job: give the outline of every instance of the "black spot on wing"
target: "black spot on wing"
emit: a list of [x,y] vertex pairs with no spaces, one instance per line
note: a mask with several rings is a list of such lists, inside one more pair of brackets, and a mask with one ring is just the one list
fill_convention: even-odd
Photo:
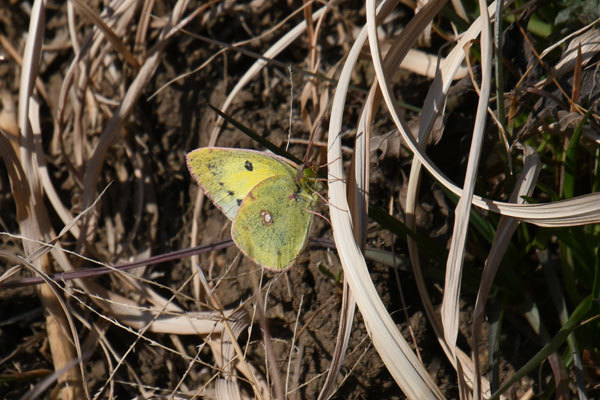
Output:
[[233,197],[235,193],[232,191],[228,191],[228,195]]
[[238,206],[241,206],[243,200],[241,199],[237,199],[236,201]]
[[253,167],[252,163],[248,160],[246,160],[244,165],[245,169],[249,171],[253,171]]

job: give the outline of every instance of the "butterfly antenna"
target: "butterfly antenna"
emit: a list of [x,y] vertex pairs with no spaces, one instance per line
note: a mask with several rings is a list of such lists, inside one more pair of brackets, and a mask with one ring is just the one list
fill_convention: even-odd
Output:
[[341,158],[339,157],[327,163],[319,165],[318,169],[321,169],[327,167],[331,164],[335,162]]
[[[318,192],[315,192],[316,195],[322,200],[325,205],[330,206],[331,204],[323,195]],[[339,207],[334,204],[333,203],[333,207],[339,210],[340,211],[344,211],[343,209]],[[309,212],[311,212],[310,210]]]

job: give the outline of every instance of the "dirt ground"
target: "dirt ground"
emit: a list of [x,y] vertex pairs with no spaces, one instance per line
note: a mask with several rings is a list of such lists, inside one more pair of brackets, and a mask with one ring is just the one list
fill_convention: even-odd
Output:
[[[184,155],[192,149],[207,145],[215,114],[205,103],[218,105],[255,59],[235,50],[227,51],[191,74],[220,48],[182,31],[171,39],[157,70],[104,161],[97,188],[110,187],[102,199],[97,227],[84,252],[88,257],[114,264],[189,247],[194,205],[198,188],[187,171]],[[300,399],[315,399],[323,382],[335,344],[341,300],[340,263],[335,251],[311,244],[288,273],[263,273],[234,247],[200,256],[201,265],[211,282],[219,282],[217,292],[224,308],[242,307],[252,315],[256,291],[251,274],[262,277],[262,295],[266,297],[266,315],[280,372],[286,374],[292,339],[298,362],[294,367],[300,387],[294,397]],[[34,287],[0,291],[0,375],[7,376],[16,371],[23,373],[20,379],[0,380],[0,398],[17,398],[54,369],[45,334],[44,313]],[[293,138],[307,140],[310,133],[300,111],[300,98],[310,76],[297,72],[271,65],[245,88],[227,113],[277,145],[284,145],[290,129]],[[61,146],[70,147],[74,137],[53,137],[56,100],[73,53],[66,43],[66,6],[60,2],[49,4],[45,40],[49,47],[41,62],[40,78],[48,92],[49,104],[42,102],[42,142],[48,156],[49,173],[62,200],[76,213],[80,208],[82,170],[66,161],[72,154],[62,154]],[[395,269],[370,261],[371,276],[383,300],[407,340],[418,347],[423,362],[447,398],[457,398],[456,378],[425,318],[410,268]],[[335,399],[405,399],[374,349],[358,311]],[[115,377],[114,398],[130,398],[138,394],[137,384],[164,396],[176,387],[188,367],[187,361],[146,341],[139,342]],[[224,12],[213,18],[197,18],[185,30],[232,44],[267,31],[294,10],[282,1],[277,7],[262,6],[245,12]],[[401,218],[400,197],[410,161],[390,152],[373,166],[371,202]],[[338,8],[327,24],[321,45],[321,71],[333,72],[352,42],[336,28],[349,33],[365,19],[359,2]],[[472,98],[466,94],[453,111],[454,120],[440,143],[432,147],[431,156],[458,182],[464,172],[464,160],[449,156],[449,146],[467,148],[472,121]],[[438,189],[427,179],[423,182],[419,229],[444,245],[451,231],[451,206],[435,196]],[[159,285],[155,289],[167,298],[190,277],[189,258],[145,268],[143,277]],[[29,18],[26,6],[5,0],[0,8],[0,32],[22,54]],[[225,216],[206,200],[199,221],[200,243],[212,243],[229,237],[230,225]],[[2,231],[19,233],[18,219],[6,171],[2,165],[0,175],[0,222]],[[122,63],[118,81],[96,80],[93,87],[107,99],[119,102],[134,74]],[[398,95],[407,103],[422,104],[429,81],[407,73],[398,84]],[[406,243],[374,223],[369,226],[368,246],[405,254]],[[20,68],[8,57],[0,66],[0,87],[13,102],[17,101]],[[249,343],[247,358],[266,375],[260,329],[256,322],[251,332],[240,335],[239,343]],[[107,366],[99,349],[86,362],[89,389],[93,394],[107,379]],[[276,59],[306,69],[308,46],[305,35]],[[252,140],[227,124],[216,144],[223,147],[260,148]],[[118,326],[110,325],[105,333],[115,352],[122,355],[137,337]],[[259,54],[303,17],[301,13],[272,33],[242,46]],[[116,106],[109,101],[101,105],[97,125],[85,125],[92,144]],[[431,278],[429,291],[441,302],[442,266],[431,263],[425,265]],[[192,289],[188,284],[173,301],[187,311],[206,309],[192,300]],[[184,383],[190,388],[208,381],[215,371],[207,368],[195,370]],[[348,121],[355,121],[366,93],[357,90],[351,93]],[[326,220],[315,217],[311,237],[331,239],[331,231]],[[355,78],[354,86],[365,89],[373,74],[366,62]],[[19,240],[2,235],[0,249],[22,254]],[[193,355],[203,339],[193,336],[182,336],[177,340]],[[465,307],[459,343],[468,343],[471,308]],[[128,289],[115,280],[105,276],[97,280],[109,289],[126,294]],[[96,316],[75,302],[70,306],[85,319],[96,320]],[[304,143],[292,143],[290,153],[303,158],[307,148]],[[170,336],[147,333],[149,339],[172,347]],[[516,355],[503,366],[507,377],[521,358]],[[207,365],[213,364],[212,353],[206,348],[199,355]],[[154,13],[164,16],[170,5],[158,1]],[[407,8],[395,20],[399,26],[412,16]],[[392,125],[382,120],[377,128],[379,133],[390,132]],[[61,230],[61,220],[52,212],[51,220],[56,232]],[[62,246],[75,247],[76,238],[67,236]],[[414,121],[418,114],[406,110],[406,118]],[[354,132],[348,132],[346,145],[351,146]],[[85,338],[87,330],[81,323],[77,327]],[[319,212],[326,214],[326,204],[319,204]],[[316,132],[322,135],[328,119]],[[522,338],[527,335],[517,330],[514,337]],[[524,389],[534,383],[529,380],[522,382]],[[89,267],[89,263],[79,262],[79,267]],[[55,147],[57,139],[66,143]],[[290,95],[294,104],[290,113]]]

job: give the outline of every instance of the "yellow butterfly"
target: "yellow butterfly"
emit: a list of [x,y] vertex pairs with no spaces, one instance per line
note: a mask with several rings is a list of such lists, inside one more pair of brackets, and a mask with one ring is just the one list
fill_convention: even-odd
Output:
[[214,147],[195,149],[186,156],[189,171],[212,202],[232,221],[232,238],[239,249],[254,262],[268,269],[281,270],[289,267],[306,245],[312,220],[312,211],[320,185],[312,169],[306,168],[299,174],[297,165],[286,159],[273,154],[250,150]]

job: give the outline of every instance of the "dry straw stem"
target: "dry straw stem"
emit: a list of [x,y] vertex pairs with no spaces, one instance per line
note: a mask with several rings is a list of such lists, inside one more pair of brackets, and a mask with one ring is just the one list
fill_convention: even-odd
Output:
[[[443,61],[443,58],[414,49],[410,49],[406,55],[402,60],[400,64],[401,68],[432,79],[436,76],[439,66],[440,61]],[[468,69],[464,66],[460,66],[456,74],[453,79],[457,80],[465,77],[468,73]]]
[[[259,59],[250,67],[233,88],[224,102],[219,108],[224,112],[228,109],[242,89],[269,63],[264,59]],[[305,32],[307,25],[307,21],[303,21],[287,33],[264,53],[263,57],[267,59],[276,57],[280,52],[284,50],[300,36]],[[192,226],[191,242],[192,246],[198,242],[198,225],[200,210],[202,209],[204,196],[201,191],[198,191],[194,207],[194,216]],[[212,131],[209,141],[208,146],[215,146],[223,121],[220,117]],[[313,19],[321,18],[327,10],[325,6],[311,15]],[[200,280],[194,280],[194,292],[199,298],[200,292]],[[192,265],[196,265],[198,261],[196,257],[192,257],[191,261]],[[257,389],[258,385],[252,385]],[[226,388],[232,389],[231,385]]]
[[[480,338],[486,302],[501,261],[510,243],[510,239],[518,227],[519,221],[509,217],[501,216],[497,229],[488,257],[485,262],[480,285],[478,289],[477,299],[475,304],[472,327],[472,344],[473,354],[472,359],[474,368],[477,375],[473,387],[474,398],[480,400],[483,396],[479,351]],[[513,203],[524,203],[523,196],[532,196],[541,168],[541,161],[533,148],[526,146],[524,150],[524,167],[509,199]]]
[[492,72],[492,61],[493,47],[489,16],[485,1],[479,0],[479,7],[481,11],[481,29],[480,38],[482,73],[478,104],[475,116],[475,121],[462,194],[456,207],[454,226],[446,268],[444,293],[441,310],[441,316],[444,333],[444,337],[454,359],[459,379],[459,388],[463,398],[467,396],[467,388],[464,380],[462,363],[457,357],[457,341],[460,317],[460,291],[462,279],[462,274],[470,212],[484,136],[484,132],[487,115],[487,106],[491,90]]
[[[27,180],[26,184],[19,187],[15,186],[16,177],[11,177],[14,190],[22,191],[27,190],[14,198],[24,200],[16,207],[21,208],[19,224],[22,236],[36,240],[48,240],[53,234],[48,214],[43,204],[43,200],[36,162],[40,157],[39,141],[36,149],[36,138],[40,137],[40,131],[36,129],[38,124],[38,105],[31,96],[38,71],[37,67],[41,56],[45,19],[44,1],[36,1],[32,7],[29,31],[24,53],[19,92],[19,101],[18,120],[20,131],[21,156],[23,175]],[[45,285],[40,288],[39,296],[44,307],[48,312],[46,316],[46,327],[55,370],[60,371],[67,369],[64,374],[58,377],[61,395],[67,398],[89,397],[86,386],[82,384],[85,380],[83,365],[80,361],[80,368],[68,367],[74,359],[82,360],[78,337],[62,298],[52,287]],[[30,268],[43,274],[51,273],[53,269],[50,258],[45,254],[31,261]],[[38,248],[30,241],[23,241],[23,247],[27,257],[35,253]],[[4,163],[16,162],[16,157],[12,157]],[[63,331],[63,327],[72,327],[71,332]],[[18,170],[16,164],[12,171]]]
[[138,72],[140,68],[140,65],[124,43],[120,39],[118,35],[105,23],[102,18],[95,13],[88,5],[79,0],[71,0],[79,13],[87,19],[99,29],[118,53],[122,55],[126,62]]

